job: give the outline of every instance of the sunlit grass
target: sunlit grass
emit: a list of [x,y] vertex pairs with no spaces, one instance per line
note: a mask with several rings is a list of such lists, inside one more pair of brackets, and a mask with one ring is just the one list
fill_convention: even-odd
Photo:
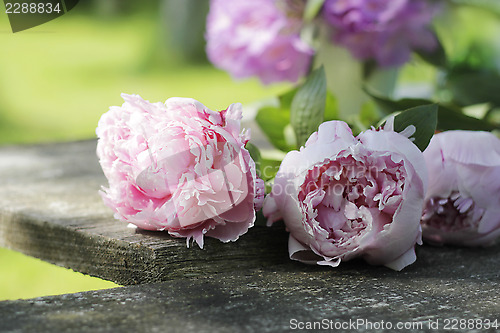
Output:
[[41,260],[26,256],[16,252],[0,248],[0,263],[1,267],[0,280],[0,300],[6,300],[30,298],[41,296],[79,292],[85,290],[95,290],[108,288],[119,287],[116,284],[86,275],[67,269],[49,264]]
[[157,20],[142,13],[114,19],[110,22],[101,18],[94,19],[90,17],[70,13],[44,25],[12,35],[4,17],[0,24],[2,52],[0,52],[0,107],[3,123],[0,127],[0,142],[34,142],[60,140],[72,140],[93,137],[98,118],[112,105],[121,105],[122,101],[120,97],[121,92],[138,94],[151,101],[163,101],[172,96],[191,97],[197,99],[212,109],[222,109],[235,102],[246,103],[272,95],[284,87],[263,87],[255,80],[236,83],[225,73],[215,69],[209,64],[195,66],[183,63],[175,51],[166,48],[159,32]]

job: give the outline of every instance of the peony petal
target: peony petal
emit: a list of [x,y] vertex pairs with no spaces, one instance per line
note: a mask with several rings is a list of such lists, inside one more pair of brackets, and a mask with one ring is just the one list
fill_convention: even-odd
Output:
[[263,206],[262,210],[263,214],[267,219],[267,226],[271,226],[273,223],[282,219],[278,206],[277,206],[274,198],[270,195],[269,195],[265,197]]
[[426,194],[426,198],[437,197],[435,196],[444,197],[448,197],[457,186],[457,180],[456,171],[450,164],[450,162],[445,159],[442,147],[439,139],[436,134],[431,140],[427,148],[423,153],[427,169],[429,170],[428,174],[429,178],[429,186]]
[[349,49],[352,55],[359,60],[371,60],[381,67],[395,67],[400,66],[410,60],[411,51],[418,50],[433,51],[438,45],[436,38],[429,28],[433,18],[440,6],[431,1],[417,0],[368,1],[350,1],[326,0],[323,6],[322,13],[324,20],[332,32],[332,38],[335,44]]
[[317,208],[318,214],[317,218],[316,218],[325,229],[332,228],[330,229],[336,230],[340,229],[347,221],[346,215],[342,212],[336,210],[332,208],[321,205]]
[[[302,262],[308,264],[316,264],[324,259],[314,253],[311,249],[305,246],[294,238],[291,234],[289,237],[288,247],[290,259]],[[339,262],[340,264],[340,259]]]
[[318,141],[313,145],[303,147],[300,151],[291,151],[286,155],[281,164],[275,179],[275,184],[280,184],[277,186],[285,186],[278,180],[283,177],[291,180],[296,186],[302,184],[307,171],[317,164],[329,159],[333,159],[337,154],[351,145],[357,143],[346,124],[342,125],[340,121],[330,121],[321,124],[318,131]]
[[236,223],[228,222],[223,225],[217,225],[214,229],[207,231],[206,236],[218,239],[225,243],[238,240],[239,237],[247,232],[249,228],[253,226],[253,221],[251,224],[243,223]]
[[444,159],[451,159],[459,163],[473,165],[492,166],[496,166],[500,165],[500,140],[496,136],[489,132],[473,131],[463,131],[457,130],[455,131],[445,131],[434,136],[441,146],[446,146],[444,153]]
[[242,118],[242,105],[239,103],[234,103],[236,104],[231,104],[226,111],[225,116],[225,129],[229,132],[233,134],[234,136],[238,136],[241,130],[240,123],[240,122]]
[[412,264],[416,261],[416,257],[415,250],[413,247],[406,252],[402,255],[393,261],[385,264],[385,266],[397,271],[400,271],[407,266]]

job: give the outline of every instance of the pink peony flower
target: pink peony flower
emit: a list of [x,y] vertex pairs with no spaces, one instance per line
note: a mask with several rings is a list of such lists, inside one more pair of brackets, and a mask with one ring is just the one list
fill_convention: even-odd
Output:
[[461,131],[456,130],[435,134],[423,155],[429,171],[429,186],[426,196],[426,203],[422,222],[423,236],[426,241],[439,244],[450,244],[470,246],[483,246],[492,245],[500,235],[500,140],[489,132]]
[[304,263],[337,266],[343,261],[361,257],[371,264],[384,265],[398,271],[416,260],[414,248],[416,243],[421,243],[421,229],[419,223],[422,212],[426,181],[426,171],[421,151],[406,137],[393,131],[368,130],[355,138],[346,123],[339,121],[329,121],[320,125],[318,132],[313,133],[301,150],[289,152],[280,166],[271,194],[265,198],[263,211],[269,224],[282,218],[290,232],[289,243],[290,258]]
[[326,0],[323,11],[326,22],[334,28],[333,41],[345,47],[359,60],[374,60],[381,66],[400,66],[409,60],[411,52],[415,49],[427,51],[432,51],[437,45],[436,39],[429,27],[433,18],[437,11],[437,5],[432,5],[426,0]]
[[286,81],[295,82],[307,73],[311,60],[313,50],[301,40],[299,34],[302,24],[300,18],[290,16],[285,13],[285,6],[278,6],[279,0],[234,0],[230,1],[218,0],[210,0],[210,11],[207,18],[207,29],[206,36],[208,57],[213,64],[229,73],[236,78],[246,78],[257,75],[264,84],[275,82]]
[[193,99],[181,98],[170,98],[164,103],[149,103],[138,96],[122,94],[125,102],[121,107],[113,107],[101,117],[96,131],[98,138],[97,155],[110,187],[101,192],[105,204],[115,211],[115,218],[132,223],[145,230],[166,230],[175,237],[186,237],[188,243],[193,238],[202,249],[204,235],[216,238],[224,242],[234,241],[254,224],[255,216],[254,203],[262,202],[263,183],[257,178],[254,162],[244,147],[250,136],[240,132],[241,104],[233,104],[226,110],[219,112],[212,111]]

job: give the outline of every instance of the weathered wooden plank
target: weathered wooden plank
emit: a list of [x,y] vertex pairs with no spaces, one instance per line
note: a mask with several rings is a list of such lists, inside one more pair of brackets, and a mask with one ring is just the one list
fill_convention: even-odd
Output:
[[172,238],[164,232],[148,232],[127,228],[126,224],[114,220],[111,210],[104,206],[97,190],[106,183],[95,154],[96,140],[78,142],[30,146],[4,147],[0,149],[0,237],[0,246],[7,247],[41,259],[85,273],[126,285],[162,281],[176,277],[228,271],[262,266],[287,261],[287,236],[282,228],[255,227],[235,243],[224,244],[214,239],[206,239],[205,250],[200,250],[197,245],[187,248],[185,240]]
[[[207,238],[206,249],[186,248],[185,240],[172,238],[164,233],[144,232],[127,228],[125,224],[115,221],[96,192],[105,181],[95,158],[95,141],[80,142],[26,147],[2,147],[0,153],[0,244],[63,266],[124,284],[140,284],[150,282],[166,282],[101,291],[42,298],[26,301],[0,302],[0,331],[109,331],[124,330],[186,332],[264,332],[283,331],[289,328],[290,320],[346,322],[350,319],[375,321],[435,323],[438,319],[443,330],[444,319],[455,318],[500,320],[499,284],[500,246],[482,249],[425,246],[417,248],[418,261],[401,272],[395,272],[383,267],[372,267],[361,261],[348,262],[335,269],[302,265],[287,259],[286,232],[281,228],[254,227],[236,243],[224,244]],[[434,331],[424,325],[422,331]]]
[[[47,332],[90,331],[94,332],[123,331],[157,332],[287,332],[301,322],[321,322],[325,325],[345,325],[337,331],[397,332],[407,331],[432,332],[443,331],[446,319],[473,319],[482,321],[500,319],[498,256],[499,247],[487,249],[466,249],[421,247],[417,263],[398,273],[385,268],[369,266],[360,261],[346,263],[336,269],[292,263],[193,278],[182,278],[167,282],[20,301],[0,302],[0,331],[10,332],[25,331]],[[398,322],[406,323],[414,329],[395,329]],[[494,331],[474,327],[471,331]]]

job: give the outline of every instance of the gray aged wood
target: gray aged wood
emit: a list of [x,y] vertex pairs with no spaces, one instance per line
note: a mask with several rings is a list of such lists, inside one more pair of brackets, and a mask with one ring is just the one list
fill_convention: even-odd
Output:
[[[20,301],[0,302],[0,311],[3,319],[0,323],[0,330],[14,332],[20,331],[53,332],[80,331],[104,332],[109,331],[188,332],[276,332],[290,331],[290,323],[324,321],[329,325],[354,322],[356,328],[338,331],[396,332],[397,322],[409,322],[416,331],[438,332],[443,330],[446,319],[500,319],[498,267],[498,253],[489,249],[467,249],[422,247],[418,263],[398,273],[382,267],[373,267],[360,262],[347,262],[337,269],[309,266],[291,262],[271,267],[174,280],[167,282]],[[392,325],[392,329],[376,330],[370,328],[368,321],[374,326],[384,321],[385,329]],[[439,330],[429,328],[429,321],[439,324]],[[466,330],[480,332],[488,330]]]
[[482,249],[422,246],[417,248],[418,261],[401,272],[368,265],[361,261],[343,263],[336,269],[303,265],[287,259],[287,235],[283,228],[254,227],[237,242],[226,244],[208,238],[204,251],[195,246],[187,249],[185,240],[172,238],[161,232],[140,232],[114,220],[111,211],[103,204],[96,191],[106,182],[95,157],[95,141],[78,142],[36,146],[0,148],[0,245],[85,273],[97,276],[126,285],[141,284],[122,288],[20,301],[0,302],[0,331],[12,332],[33,331],[84,331],[223,332],[276,332],[289,330],[290,320],[346,322],[350,320],[385,321],[395,325],[399,321],[422,322],[422,331],[431,331],[428,326],[429,320],[439,320],[441,331],[446,318],[482,319],[499,320],[500,246]]
[[103,204],[98,192],[101,186],[107,184],[99,165],[95,154],[96,140],[72,143],[22,147],[5,147],[0,149],[0,234],[0,245],[84,273],[96,276],[125,285],[163,281],[176,277],[228,271],[278,263],[287,259],[287,235],[282,228],[255,227],[235,243],[224,244],[217,240],[207,238],[203,251],[195,244],[187,249],[186,240],[172,238],[165,232],[149,232],[127,228],[127,224],[115,220],[110,209]]

